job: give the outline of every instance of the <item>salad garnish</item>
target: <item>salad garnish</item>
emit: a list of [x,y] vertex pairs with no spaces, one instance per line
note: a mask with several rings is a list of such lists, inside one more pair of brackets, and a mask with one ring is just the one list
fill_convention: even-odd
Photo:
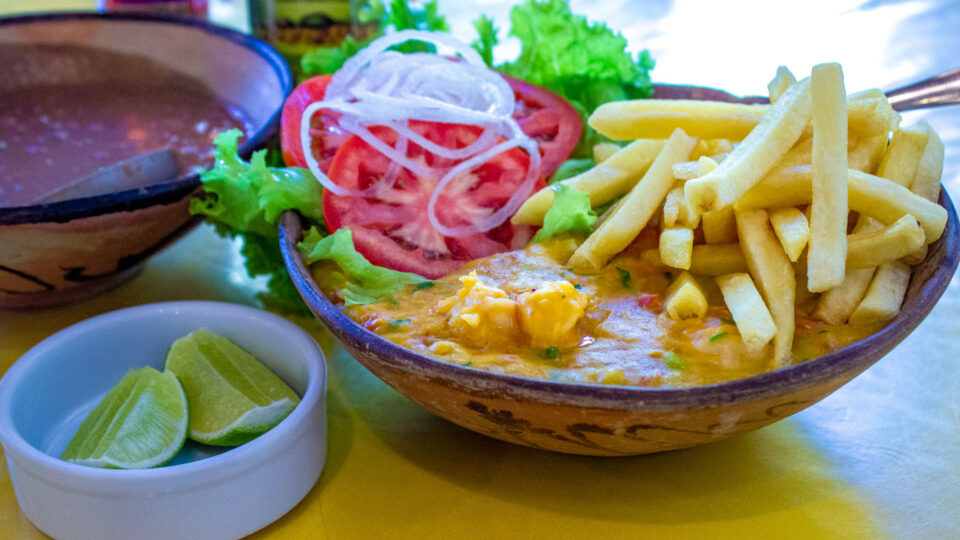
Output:
[[[369,2],[361,15],[368,21],[380,21],[378,34],[363,42],[349,37],[339,46],[319,48],[301,58],[303,81],[284,106],[281,164],[278,147],[254,154],[249,163],[237,156],[235,132],[218,139],[216,167],[202,176],[205,196],[193,202],[190,211],[207,217],[222,235],[242,238],[246,268],[251,276],[268,275],[268,290],[260,297],[267,307],[283,311],[308,313],[286,273],[278,247],[277,220],[284,209],[296,209],[313,229],[313,241],[342,228],[337,245],[351,241],[357,257],[371,265],[432,278],[447,274],[464,262],[500,251],[522,248],[537,229],[507,221],[518,203],[545,184],[576,173],[593,162],[590,149],[601,138],[584,123],[595,106],[608,100],[651,95],[649,73],[654,64],[645,51],[635,56],[626,50],[626,40],[606,26],[573,14],[564,0],[527,0],[511,9],[509,35],[519,38],[522,53],[514,61],[495,63],[500,31],[488,16],[474,22],[479,37],[469,47],[453,39],[435,0],[414,8],[402,0]],[[584,232],[592,218],[580,195],[568,189],[539,238],[563,232]],[[373,287],[352,297],[360,303],[390,297],[392,287]],[[380,38],[385,46],[375,51],[367,45]],[[400,103],[395,92],[414,98],[411,103]],[[457,179],[471,176],[481,178],[483,185]],[[345,65],[351,70],[330,76]],[[458,78],[467,72],[470,83]]]
[[[435,180],[427,207],[429,224],[446,237],[459,237],[488,231],[505,222],[531,193],[540,172],[540,156],[537,143],[525,134],[513,117],[515,103],[513,90],[501,76],[488,68],[476,51],[446,34],[404,30],[380,38],[351,58],[332,76],[323,98],[304,108],[300,125],[300,139],[308,168],[327,190],[339,196],[374,197],[392,188],[402,167],[422,178]],[[524,149],[531,158],[524,179],[504,205],[474,222],[455,226],[439,221],[436,208],[441,193],[451,183],[476,181],[468,173],[499,154],[516,147]],[[329,178],[311,151],[311,119],[321,109],[342,113],[337,122],[343,130],[358,137],[393,161],[383,178],[361,190],[343,188]],[[437,144],[409,127],[411,120],[475,126],[482,130],[477,139],[463,147],[452,148]],[[402,54],[388,49],[409,41],[419,41],[451,49],[460,59],[427,53]],[[413,142],[428,152],[447,160],[464,160],[451,168],[437,168],[407,157],[407,144]],[[398,135],[392,147],[369,131],[370,125],[390,127]]]

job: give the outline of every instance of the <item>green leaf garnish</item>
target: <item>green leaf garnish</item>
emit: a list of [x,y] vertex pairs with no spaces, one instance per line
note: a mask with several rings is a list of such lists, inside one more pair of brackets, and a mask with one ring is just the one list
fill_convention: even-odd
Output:
[[665,364],[669,369],[676,370],[681,370],[685,368],[686,363],[684,359],[680,356],[672,351],[667,351],[664,356]]
[[723,338],[728,335],[728,331],[722,331],[708,338],[709,343],[710,342],[715,342]]
[[486,15],[482,15],[472,23],[478,34],[478,38],[471,42],[471,46],[479,53],[481,57],[488,66],[493,66],[493,49],[499,42],[498,33],[499,29],[494,24],[494,20]]
[[561,351],[559,347],[548,347],[543,352],[542,357],[549,359],[556,359],[560,357]]
[[354,248],[351,231],[347,228],[339,229],[331,235],[324,237],[314,228],[310,230],[298,246],[305,255],[308,263],[312,264],[322,260],[329,260],[335,262],[343,272],[342,276],[345,282],[341,295],[346,305],[366,304],[389,298],[405,285],[417,285],[429,280],[415,274],[397,271],[373,265]]
[[545,214],[543,226],[533,238],[531,242],[540,242],[554,235],[567,232],[589,234],[591,225],[598,219],[591,207],[589,194],[576,189],[564,184],[557,184],[552,189],[556,192],[551,206]]
[[630,272],[626,270],[616,266],[616,270],[618,271],[623,287],[629,289],[630,287],[631,276]]
[[204,192],[203,196],[190,200],[190,212],[204,217],[215,226],[218,233],[224,236],[239,237],[243,242],[241,250],[247,272],[251,277],[267,276],[267,291],[259,296],[265,306],[285,312],[303,314],[309,313],[287,273],[279,248],[277,222],[280,214],[287,209],[295,209],[319,227],[323,226],[322,203],[322,187],[308,170],[300,168],[282,168],[266,166],[266,151],[255,152],[248,163],[238,155],[238,142],[243,132],[234,129],[218,134],[215,139],[214,166],[200,176]]

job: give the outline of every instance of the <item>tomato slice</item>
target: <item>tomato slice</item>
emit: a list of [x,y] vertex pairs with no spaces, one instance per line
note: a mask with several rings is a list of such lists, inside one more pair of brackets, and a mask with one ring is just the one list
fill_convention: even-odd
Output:
[[[281,115],[281,146],[283,158],[287,166],[307,167],[302,147],[300,129],[303,112],[311,103],[321,100],[333,75],[322,75],[309,79],[298,85],[284,103]],[[312,153],[319,163],[322,171],[327,172],[338,147],[351,135],[339,128],[338,120],[339,114],[322,111],[312,117],[310,130]]]
[[[565,99],[550,91],[517,78],[502,75],[514,91],[516,104],[513,116],[526,134],[538,142],[542,157],[541,174],[546,179],[568,158],[578,143],[582,130],[582,123],[579,114]],[[308,79],[296,87],[285,103],[281,119],[281,143],[284,159],[288,166],[307,167],[300,139],[300,128],[303,111],[309,104],[322,99],[332,76],[324,75]],[[331,113],[321,113],[313,117],[311,124],[311,148],[323,171],[327,171],[337,149],[350,135],[337,126],[338,115]]]
[[553,173],[570,155],[577,145],[582,133],[582,123],[580,115],[574,107],[562,97],[548,90],[525,81],[506,75],[502,75],[514,91],[516,103],[513,116],[525,134],[537,141],[542,155],[541,173],[544,178],[549,178]]
[[[357,136],[352,136],[341,145],[331,165],[329,177],[339,185],[347,189],[362,190],[374,184],[384,187],[373,197],[344,197],[325,190],[323,196],[323,209],[328,229],[332,231],[346,226],[351,229],[356,249],[374,264],[402,271],[412,272],[434,280],[459,268],[464,262],[495,253],[523,247],[532,238],[533,228],[505,223],[490,231],[455,238],[444,236],[432,226],[427,215],[427,204],[440,178],[423,177],[401,168],[392,185],[384,178],[392,161]],[[530,157],[520,149],[514,148],[498,155],[459,180],[453,182],[439,195],[436,218],[445,226],[454,227],[471,223],[503,206],[525,179]],[[411,121],[409,127],[429,140],[449,148],[461,148],[475,141],[481,133],[480,128],[464,125]],[[447,168],[455,165],[455,161],[437,156],[410,142],[406,156],[430,167]],[[375,125],[370,132],[389,145],[396,144],[397,134],[391,129]],[[540,176],[534,189],[540,189],[546,184]]]

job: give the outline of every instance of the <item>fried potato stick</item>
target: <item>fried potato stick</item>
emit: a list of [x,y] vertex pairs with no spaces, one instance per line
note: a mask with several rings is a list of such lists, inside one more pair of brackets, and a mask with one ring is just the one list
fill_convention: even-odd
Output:
[[777,333],[777,327],[769,311],[750,276],[744,272],[717,277],[716,281],[748,352],[753,355],[759,354],[766,345]]
[[[596,166],[578,175],[561,182],[589,194],[591,206],[600,206],[629,191],[655,159],[664,145],[663,140],[637,140],[618,151]],[[542,189],[525,201],[515,214],[511,221],[516,224],[542,225],[544,216],[553,203],[555,192],[551,185]]]
[[789,150],[800,137],[811,116],[810,79],[805,79],[792,86],[770,110],[764,118],[718,167],[706,175],[687,182],[684,187],[686,196],[691,206],[700,212],[719,209],[730,204],[760,181]]
[[838,63],[815,65],[811,75],[811,94],[813,125],[812,170],[812,196],[809,245],[807,260],[807,287],[812,292],[822,292],[842,284],[845,274],[847,217],[847,149],[846,98],[842,69]]
[[810,238],[810,230],[807,218],[804,213],[795,208],[783,208],[770,211],[770,218],[775,233],[791,262],[796,262]]
[[[947,212],[943,207],[915,194],[906,188],[883,178],[856,170],[848,170],[847,182],[849,209],[889,224],[910,213],[919,220],[924,230],[928,244],[939,238],[946,226]],[[740,210],[763,208],[776,208],[809,204],[811,200],[810,166],[799,166],[775,178],[767,178],[736,202],[735,207]]]
[[774,338],[774,353],[772,361],[774,368],[784,367],[792,362],[792,344],[795,327],[794,306],[796,284],[794,270],[770,226],[767,212],[763,210],[737,211],[735,214],[741,246],[749,269],[777,328]]
[[[722,138],[732,141],[741,141],[761,122],[769,110],[777,105],[732,103],[715,101],[650,99],[640,99],[609,102],[598,107],[588,120],[589,125],[602,134],[614,140],[631,140],[645,138],[661,139],[669,136],[673,129],[679,127],[692,136],[708,139]],[[895,129],[899,121],[899,115],[890,105],[883,92],[877,89],[865,91],[848,95],[848,122],[851,132],[863,135],[874,135]],[[810,126],[805,126],[803,133],[808,137],[811,133]]]
[[[717,276],[732,273],[740,273],[748,271],[747,264],[739,244],[734,243],[726,244],[702,244],[693,246],[689,270],[694,274],[706,276]],[[659,249],[648,249],[641,252],[641,258],[657,266],[669,266],[661,260]]]
[[847,253],[846,266],[852,269],[875,267],[890,261],[898,259],[913,252],[924,245],[924,232],[915,218],[908,214],[893,223],[875,231],[856,232],[847,237],[848,249]]
[[892,319],[899,313],[911,276],[910,266],[900,261],[892,261],[882,265],[878,268],[866,294],[849,318],[850,324],[861,324]]
[[676,163],[687,160],[698,139],[688,136],[678,128],[671,136],[639,182],[630,191],[624,198],[616,213],[612,215],[596,230],[587,239],[574,253],[568,263],[577,270],[597,270],[633,241],[657,211],[673,184],[672,166]]
[[705,315],[708,308],[708,303],[703,291],[697,282],[689,272],[684,271],[677,276],[667,289],[665,297],[664,307],[669,317],[675,320],[681,320],[689,318],[701,318]]

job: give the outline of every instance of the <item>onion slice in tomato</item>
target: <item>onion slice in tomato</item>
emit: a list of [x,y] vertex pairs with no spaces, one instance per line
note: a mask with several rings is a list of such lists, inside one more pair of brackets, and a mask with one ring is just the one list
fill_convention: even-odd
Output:
[[[310,104],[303,111],[300,138],[307,166],[325,188],[340,196],[374,197],[395,182],[400,166],[421,177],[438,179],[428,204],[428,217],[432,227],[445,236],[460,237],[491,230],[505,222],[531,193],[540,174],[541,160],[537,142],[525,135],[512,115],[515,107],[514,91],[500,75],[486,66],[475,50],[449,35],[422,31],[406,30],[387,35],[373,42],[347,61],[332,77],[322,100]],[[439,222],[436,210],[436,203],[443,189],[501,153],[512,148],[521,148],[530,156],[529,165],[523,182],[504,205],[487,216],[465,225],[451,226]],[[347,189],[337,184],[324,173],[310,150],[310,120],[319,110],[331,110],[343,114],[338,123],[342,129],[359,137],[394,162],[382,179],[365,189]],[[477,126],[483,130],[477,139],[461,148],[449,148],[431,141],[408,127],[410,120]],[[426,42],[452,51],[459,59],[426,53],[401,54],[387,49],[410,40]],[[441,158],[463,161],[453,167],[437,168],[407,158],[407,143],[412,143]],[[385,126],[394,130],[399,138],[394,147],[370,133],[369,126]]]

